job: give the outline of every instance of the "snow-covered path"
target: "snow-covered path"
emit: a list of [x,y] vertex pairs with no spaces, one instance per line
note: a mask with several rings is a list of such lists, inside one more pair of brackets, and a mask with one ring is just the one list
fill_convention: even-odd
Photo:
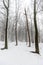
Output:
[[[41,55],[30,53],[29,51],[33,50],[31,49],[33,48],[29,48],[24,44],[20,44],[22,45],[15,46],[14,43],[9,43],[9,47],[8,50],[0,50],[0,65],[43,65],[43,55],[39,56]],[[1,44],[0,47],[1,49]]]

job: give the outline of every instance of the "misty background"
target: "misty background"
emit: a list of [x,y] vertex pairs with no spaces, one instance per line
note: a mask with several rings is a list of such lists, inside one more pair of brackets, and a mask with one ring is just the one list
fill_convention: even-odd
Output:
[[[28,22],[30,34],[31,41],[34,42],[35,32],[34,28],[33,15],[33,2],[31,0],[27,0],[23,1],[24,0],[18,0],[20,1],[17,0],[17,9],[16,8],[16,0],[10,0],[9,9],[8,23],[8,31],[7,29],[8,33],[8,41],[14,42],[15,40],[15,31],[16,17],[16,10],[18,11],[18,15],[17,16],[18,20],[17,25],[17,32],[18,36],[17,34],[18,40],[19,41],[23,42],[26,41],[26,24],[25,11],[24,11],[26,7],[28,18]],[[6,16],[6,10],[4,6],[3,7],[3,2],[2,1],[4,0],[0,0],[0,41],[4,41],[5,39],[5,30],[6,22],[6,18],[7,14]],[[39,42],[43,42],[43,16],[42,12],[41,12],[37,14],[37,19],[38,23],[37,21],[38,28],[39,38]],[[5,2],[7,7],[7,2],[6,4],[7,0],[5,0]]]

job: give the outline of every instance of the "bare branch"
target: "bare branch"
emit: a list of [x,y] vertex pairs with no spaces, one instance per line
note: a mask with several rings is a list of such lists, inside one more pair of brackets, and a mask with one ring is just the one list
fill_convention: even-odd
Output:
[[8,9],[8,8],[5,3],[4,0],[3,1],[3,3],[6,9]]
[[1,10],[0,13],[4,15],[5,17],[5,12],[4,14]]

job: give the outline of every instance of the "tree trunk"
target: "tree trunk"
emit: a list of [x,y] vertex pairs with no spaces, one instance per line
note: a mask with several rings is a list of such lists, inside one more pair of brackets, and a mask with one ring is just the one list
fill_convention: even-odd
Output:
[[31,46],[30,37],[29,29],[28,20],[27,21],[27,29],[29,41],[29,48]]
[[36,0],[34,0],[34,20],[35,32],[35,52],[39,54],[39,50],[38,39],[38,31],[37,26],[36,15]]
[[7,16],[6,23],[5,34],[5,49],[9,48],[8,47],[7,42],[7,34],[8,22],[8,10],[7,12]]
[[17,23],[16,21],[15,33],[16,43],[16,47],[18,45],[17,38]]
[[7,40],[7,32],[8,26],[8,22],[9,10],[9,0],[8,1],[8,8],[6,5],[4,1],[4,0],[3,1],[3,3],[7,13],[7,17],[6,15],[7,19],[6,17],[6,23],[5,34],[5,47],[1,49],[3,50],[4,49],[8,49]]
[[28,35],[29,43],[29,48],[31,46],[30,35],[29,29],[28,20],[26,10],[25,10],[26,22],[26,26]]
[[18,42],[17,39],[18,41],[17,37],[18,39],[17,34],[17,29],[18,17],[18,8],[19,10],[18,4],[18,0],[14,0],[16,1],[16,13],[15,11],[16,15],[16,21],[15,32],[16,43],[16,47],[18,44]]

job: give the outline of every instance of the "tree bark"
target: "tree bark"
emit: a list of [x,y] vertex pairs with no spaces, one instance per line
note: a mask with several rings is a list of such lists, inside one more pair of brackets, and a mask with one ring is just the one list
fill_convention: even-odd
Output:
[[7,16],[6,23],[5,34],[5,49],[8,49],[7,40],[7,34],[8,22],[8,17],[9,13],[8,12],[8,8],[7,11]]
[[38,30],[37,25],[36,14],[36,0],[34,0],[34,20],[35,32],[35,52],[39,54],[39,50],[38,39]]

